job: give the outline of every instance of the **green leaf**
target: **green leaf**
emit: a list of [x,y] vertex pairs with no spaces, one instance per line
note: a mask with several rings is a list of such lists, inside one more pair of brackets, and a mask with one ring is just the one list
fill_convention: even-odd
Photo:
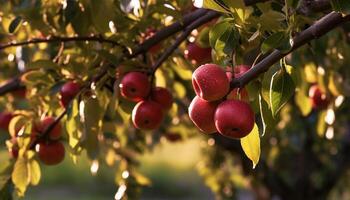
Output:
[[99,103],[98,99],[90,97],[90,98],[84,100],[83,106],[84,107],[80,106],[80,110],[83,108],[85,110],[79,112],[84,113],[81,117],[82,121],[83,119],[85,138],[86,136],[85,145],[89,158],[93,160],[96,159],[99,153],[98,136],[101,130],[102,124],[102,119],[104,112]]
[[294,82],[288,73],[282,69],[274,74],[271,81],[270,88],[269,96],[271,109],[273,116],[277,116],[276,115],[283,106],[292,96],[295,90]]
[[203,3],[202,8],[204,8],[211,9],[216,11],[225,13],[229,13],[228,6],[221,0],[203,0]]
[[69,146],[73,149],[72,153],[75,154],[79,153],[79,145],[83,135],[82,136],[82,132],[80,130],[80,124],[79,107],[79,103],[77,99],[74,99],[71,104],[71,105],[68,109],[67,115],[67,119],[65,124],[66,130],[68,134],[68,142]]
[[41,173],[40,166],[38,162],[36,160],[32,159],[28,164],[29,164],[30,182],[33,185],[38,185],[40,181],[41,177]]
[[22,17],[18,16],[16,18],[12,20],[10,24],[8,29],[9,33],[13,33],[17,31],[21,25],[22,23]]
[[266,103],[268,104],[269,108],[271,108],[270,101],[270,87],[272,78],[275,73],[280,69],[278,65],[272,65],[274,66],[270,67],[268,71],[264,73],[263,79],[262,82],[261,94]]
[[267,53],[267,52],[276,48],[280,45],[283,40],[284,36],[284,33],[282,32],[277,32],[271,35],[262,43],[261,48],[262,53]]
[[239,36],[235,31],[234,27],[233,27],[226,29],[226,30],[216,41],[214,49],[219,52],[221,51],[228,55],[231,55],[238,43]]
[[260,113],[263,126],[263,130],[262,135],[263,136],[268,132],[272,131],[276,122],[276,121],[273,117],[268,105],[263,99],[261,95],[259,95],[259,101]]
[[222,21],[214,25],[213,29],[212,27],[209,33],[209,43],[211,47],[215,49],[216,44],[218,39],[229,29],[232,29],[233,23],[232,19],[228,18],[228,19]]
[[24,194],[30,181],[29,172],[27,165],[27,160],[21,157],[19,157],[16,162],[12,173],[12,180],[14,184],[16,189],[17,189],[19,197],[20,196],[24,196]]
[[240,140],[242,148],[246,155],[253,163],[253,168],[255,168],[259,161],[260,157],[261,150],[260,147],[260,138],[258,126],[255,123],[252,131],[245,137]]
[[282,25],[286,18],[284,14],[280,12],[276,11],[272,9],[268,9],[268,11],[264,12],[263,13],[259,18],[259,20],[261,27],[262,31],[270,31],[268,32],[275,31],[273,32],[281,31],[285,29]]

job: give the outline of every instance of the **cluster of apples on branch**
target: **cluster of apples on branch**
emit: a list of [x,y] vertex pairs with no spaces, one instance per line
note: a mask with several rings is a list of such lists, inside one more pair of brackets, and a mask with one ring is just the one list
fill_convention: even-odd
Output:
[[244,137],[250,133],[254,127],[255,119],[254,113],[250,106],[246,101],[248,100],[248,93],[244,88],[240,89],[235,88],[231,90],[230,83],[233,77],[240,77],[245,71],[249,70],[249,66],[236,66],[233,71],[226,72],[223,68],[215,64],[203,64],[194,71],[192,78],[192,84],[196,94],[189,107],[189,115],[194,124],[203,132],[208,134],[218,132],[224,136],[235,139],[239,139]]
[[[62,138],[62,128],[60,122],[55,120],[57,118],[50,116],[46,116],[39,120],[33,120],[32,125],[31,131],[29,135],[30,140],[27,148],[33,150],[37,153],[38,157],[43,164],[50,165],[56,165],[60,163],[64,160],[65,154],[65,148],[61,140]],[[72,100],[79,92],[81,88],[80,84],[74,81],[69,81],[62,85],[60,92],[60,103],[63,108],[67,108]],[[11,158],[17,159],[19,155],[19,141],[25,136],[24,130],[22,125],[16,125],[15,133],[7,143],[7,144]],[[12,119],[18,115],[10,112],[0,112],[0,128],[3,130],[8,131]]]

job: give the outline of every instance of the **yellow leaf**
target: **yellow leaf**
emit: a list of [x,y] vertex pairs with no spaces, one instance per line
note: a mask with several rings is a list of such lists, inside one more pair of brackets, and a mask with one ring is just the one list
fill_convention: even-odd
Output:
[[306,81],[309,83],[313,83],[317,82],[317,68],[315,64],[313,63],[307,63],[304,67],[304,69],[306,77]]
[[253,163],[253,168],[255,168],[259,160],[260,156],[260,151],[261,153],[260,146],[260,139],[258,127],[255,123],[253,130],[245,137],[240,140],[242,148],[246,155]]
[[29,166],[30,181],[32,185],[38,185],[40,181],[41,176],[41,172],[39,163],[35,160],[34,159],[30,161]]
[[19,157],[14,166],[14,169],[12,173],[12,180],[18,192],[19,197],[20,196],[23,196],[30,181],[29,179],[29,175],[27,165],[27,160],[23,158]]

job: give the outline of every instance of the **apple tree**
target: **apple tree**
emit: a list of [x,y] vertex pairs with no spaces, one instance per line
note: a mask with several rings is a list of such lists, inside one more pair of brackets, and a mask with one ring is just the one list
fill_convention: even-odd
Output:
[[88,155],[93,173],[101,164],[118,169],[115,174],[116,190],[115,199],[136,199],[140,197],[141,189],[151,181],[139,172],[138,156],[150,151],[164,139],[175,142],[195,137],[201,138],[205,144],[197,148],[202,148],[202,159],[198,165],[198,172],[219,199],[236,199],[238,191],[247,190],[260,199],[309,199],[346,198],[350,163],[350,126],[349,122],[350,62],[350,2],[346,0],[197,0],[193,2],[186,0],[51,0],[0,0],[0,107],[1,151],[9,151],[7,162],[0,165],[0,199],[16,199],[24,196],[27,188],[40,183],[42,165],[56,165],[69,158],[73,163],[79,162],[80,155]]

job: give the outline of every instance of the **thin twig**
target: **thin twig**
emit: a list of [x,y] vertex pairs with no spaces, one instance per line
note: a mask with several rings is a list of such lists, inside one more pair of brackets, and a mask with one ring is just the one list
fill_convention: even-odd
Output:
[[89,41],[91,41],[103,43],[108,43],[113,45],[114,46],[120,46],[124,48],[125,48],[123,45],[116,41],[104,38],[100,36],[80,36],[66,37],[54,36],[50,36],[52,37],[40,38],[34,38],[26,41],[20,42],[8,42],[10,43],[0,45],[0,50],[12,47],[30,45],[30,44],[47,43],[67,42]]

